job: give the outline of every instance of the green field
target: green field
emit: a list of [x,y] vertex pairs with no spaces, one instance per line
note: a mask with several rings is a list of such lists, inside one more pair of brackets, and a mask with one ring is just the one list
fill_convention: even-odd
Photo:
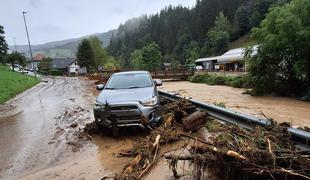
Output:
[[41,81],[39,80],[38,80],[31,76],[20,74],[22,73],[14,72],[12,71],[8,68],[2,65],[0,65],[0,104],[14,97],[18,94],[32,87]]

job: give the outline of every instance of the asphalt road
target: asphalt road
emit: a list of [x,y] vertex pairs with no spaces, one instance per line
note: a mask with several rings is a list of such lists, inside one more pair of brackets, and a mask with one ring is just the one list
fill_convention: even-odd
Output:
[[[86,148],[85,146],[95,147],[91,143],[77,140],[76,135],[80,128],[87,122],[92,120],[92,106],[95,97],[91,92],[89,88],[91,82],[79,79],[75,77],[71,78],[67,77],[46,77],[44,82],[10,100],[4,104],[0,105],[0,146],[1,150],[0,157],[0,179],[18,179],[47,168],[55,166],[60,163],[73,158],[79,154],[72,151],[78,151],[82,154],[81,149],[90,149],[94,150],[94,148]],[[78,124],[76,126],[71,124]]]

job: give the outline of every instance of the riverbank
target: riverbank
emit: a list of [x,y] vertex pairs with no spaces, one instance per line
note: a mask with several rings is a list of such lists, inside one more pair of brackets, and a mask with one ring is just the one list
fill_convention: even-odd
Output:
[[32,87],[40,82],[39,80],[34,78],[34,77],[11,71],[10,69],[5,66],[1,65],[0,66],[0,104],[5,102],[10,99],[14,97],[18,94]]
[[265,97],[255,97],[245,94],[241,94],[247,89],[240,88],[236,88],[225,86],[216,85],[212,86],[205,84],[186,82],[188,81],[179,81],[177,82],[164,82],[162,87],[159,88],[160,90],[178,92],[182,95],[188,97],[192,97],[193,99],[212,104],[216,103],[224,105],[226,108],[234,110],[239,112],[253,115],[259,117],[268,117],[273,119],[278,122],[291,122],[293,126],[310,126],[310,110],[310,103],[297,100],[293,98],[279,97],[263,96]]

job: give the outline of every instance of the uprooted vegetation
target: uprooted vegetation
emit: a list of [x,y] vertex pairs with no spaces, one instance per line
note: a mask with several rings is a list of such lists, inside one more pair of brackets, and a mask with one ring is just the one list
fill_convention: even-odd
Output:
[[[124,167],[122,171],[115,175],[112,179],[139,179],[143,177],[155,166],[158,161],[164,157],[168,162],[173,174],[177,178],[184,176],[178,170],[178,166],[182,165],[193,170],[190,176],[196,179],[206,179],[205,174],[211,174],[220,179],[238,179],[242,178],[251,179],[310,179],[310,166],[309,151],[300,150],[293,144],[287,131],[288,123],[280,124],[274,123],[269,128],[256,127],[252,130],[246,130],[234,125],[228,125],[216,120],[206,117],[205,111],[197,111],[197,108],[187,100],[171,101],[166,99],[162,101],[163,107],[163,117],[164,121],[161,126],[150,132],[145,138],[137,140],[131,148],[118,153],[118,156],[130,158],[128,162]],[[162,148],[177,141],[185,141],[181,153],[168,153],[160,152]],[[195,131],[202,127],[202,123],[208,135],[205,139],[200,139]],[[86,126],[86,132],[91,133],[95,133],[99,129],[93,124]],[[189,163],[177,163],[180,161]],[[192,123],[192,127],[187,125]],[[191,143],[187,140],[191,138]],[[191,128],[186,130],[187,126]]]
[[200,178],[204,176],[204,172],[210,171],[221,179],[287,179],[310,179],[310,165],[309,152],[297,149],[290,139],[290,136],[287,131],[287,123],[279,124],[274,124],[273,126],[266,129],[261,127],[257,127],[252,131],[246,130],[236,126],[228,126],[213,120],[207,121],[207,128],[209,132],[213,134],[207,142],[201,142],[196,143],[190,147],[190,153],[185,155],[172,156],[170,155],[164,157],[168,160],[174,170],[177,163],[174,161],[183,160],[190,161],[191,165],[195,167],[194,177]]

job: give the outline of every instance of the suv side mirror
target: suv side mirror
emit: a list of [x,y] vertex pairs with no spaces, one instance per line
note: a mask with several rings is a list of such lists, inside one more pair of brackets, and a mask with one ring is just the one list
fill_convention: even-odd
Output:
[[155,85],[158,86],[162,86],[162,81],[159,79],[155,80],[153,81],[155,81]]
[[104,84],[98,84],[96,87],[97,90],[103,90],[104,88]]

